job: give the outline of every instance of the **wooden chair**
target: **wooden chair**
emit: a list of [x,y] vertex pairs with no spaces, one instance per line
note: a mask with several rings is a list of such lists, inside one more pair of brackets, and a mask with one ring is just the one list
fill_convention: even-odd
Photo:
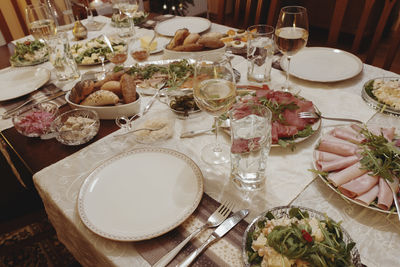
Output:
[[234,20],[235,26],[240,26],[240,28],[246,28],[251,25],[259,24],[261,19],[261,14],[264,7],[264,2],[269,3],[268,10],[268,14],[266,22],[269,25],[274,25],[274,19],[278,0],[271,0],[267,1],[261,0],[257,0],[256,5],[256,10],[254,18],[254,21],[250,19],[252,15],[251,10],[252,12],[252,4],[255,3],[253,0],[245,0],[245,8],[243,24],[242,25],[238,25],[240,21],[240,16],[241,18],[243,13],[242,9],[242,5],[243,5],[241,0],[236,0],[234,10]]
[[[5,14],[0,11],[0,29],[4,37],[6,42],[8,43],[15,39],[13,33],[13,27],[18,27],[17,25],[13,25],[13,22],[11,22],[7,21],[7,18]],[[9,13],[16,18],[16,20],[21,28],[24,35],[30,34],[29,33],[28,28],[25,22],[24,18],[24,14],[23,12],[18,5],[17,1],[11,1],[12,7],[12,8],[8,10]]]
[[400,27],[399,25],[394,35],[394,38],[391,44],[385,58],[383,68],[387,70],[390,70],[392,64],[396,56],[396,54],[400,48]]

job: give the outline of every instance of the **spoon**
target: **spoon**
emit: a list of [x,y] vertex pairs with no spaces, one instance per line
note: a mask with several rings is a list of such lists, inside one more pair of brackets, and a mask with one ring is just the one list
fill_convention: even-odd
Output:
[[118,137],[126,135],[130,133],[131,133],[144,130],[152,131],[156,131],[161,129],[166,126],[161,126],[157,128],[141,128],[132,130],[128,130],[128,131],[123,133],[114,135],[114,137]]
[[388,181],[388,185],[389,185],[392,191],[395,204],[397,212],[397,214],[400,221],[400,211],[398,199],[397,193],[399,186],[399,179],[397,177],[393,177],[393,181],[392,182]]

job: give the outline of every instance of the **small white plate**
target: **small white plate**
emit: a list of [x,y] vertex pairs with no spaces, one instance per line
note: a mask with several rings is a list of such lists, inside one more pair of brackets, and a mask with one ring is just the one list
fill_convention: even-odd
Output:
[[190,33],[199,33],[203,32],[207,30],[211,27],[211,22],[207,19],[200,17],[175,17],[175,18],[163,21],[157,24],[155,28],[155,31],[160,34],[166,36],[173,37],[178,29],[184,28],[188,29]]
[[[169,43],[170,39],[168,38],[163,37],[160,37],[155,39],[156,42],[157,40],[157,46],[155,50],[150,51],[150,54],[155,54],[163,51],[164,47]],[[138,39],[132,46],[133,49],[135,50],[141,47],[140,39],[139,41]]]
[[50,72],[48,69],[39,67],[40,68],[12,68],[0,71],[0,101],[10,100],[30,93],[38,89],[42,86],[47,83],[50,78]]
[[[292,57],[290,65],[290,74],[298,78],[311,81],[322,82],[333,82],[345,80],[353,77],[359,74],[363,68],[363,62],[356,56],[343,50],[323,47],[312,47],[308,48],[306,47]],[[285,56],[281,60],[281,67],[286,71],[287,69],[287,60]]]
[[109,239],[121,241],[136,241],[150,239],[164,234],[178,226],[188,218],[198,206],[203,194],[203,176],[198,166],[186,156],[176,151],[157,147],[148,147],[136,149],[120,154],[106,162],[97,168],[87,177],[80,190],[78,198],[78,208],[79,214],[84,224],[95,233]]

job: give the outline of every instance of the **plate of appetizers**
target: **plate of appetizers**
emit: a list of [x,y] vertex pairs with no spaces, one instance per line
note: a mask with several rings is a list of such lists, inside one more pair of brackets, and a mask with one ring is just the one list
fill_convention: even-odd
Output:
[[326,128],[315,149],[314,154],[314,165],[315,171],[322,180],[333,190],[345,198],[352,202],[370,209],[387,213],[396,213],[392,192],[389,185],[395,176],[399,177],[399,172],[396,168],[400,163],[400,142],[394,127],[381,127],[377,125],[362,126],[362,125],[353,124]]
[[[245,267],[266,266],[349,266],[362,267],[360,256],[353,240],[343,227],[325,214],[309,208],[294,206],[282,206],[273,208],[262,213],[251,222],[245,231],[242,243],[242,255]],[[326,248],[332,248],[328,254]]]

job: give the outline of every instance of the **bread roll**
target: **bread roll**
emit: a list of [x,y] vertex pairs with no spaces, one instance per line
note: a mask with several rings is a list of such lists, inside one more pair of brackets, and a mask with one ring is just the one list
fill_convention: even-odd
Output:
[[202,37],[210,37],[220,39],[223,37],[223,34],[219,32],[208,32],[210,33],[203,34]]
[[128,74],[124,74],[121,78],[120,83],[121,83],[121,87],[123,99],[125,104],[130,103],[136,101],[136,82],[134,77]]
[[197,33],[191,33],[184,39],[183,44],[183,45],[194,44],[197,42],[200,37],[201,36]]
[[167,46],[166,48],[171,50],[177,46],[182,45],[185,39],[189,34],[189,33],[188,29],[185,28],[177,30],[173,38]]
[[100,89],[110,91],[114,93],[120,97],[122,97],[122,93],[121,86],[119,81],[108,81],[102,85]]
[[81,105],[92,106],[101,106],[114,105],[118,103],[119,99],[117,95],[110,91],[104,90],[99,90],[86,97],[81,103]]
[[79,82],[72,88],[70,96],[70,101],[74,102],[74,103],[78,104],[89,95],[94,91],[94,82],[90,80],[85,80]]
[[201,36],[197,43],[202,44],[206,47],[211,49],[215,49],[220,48],[224,46],[224,42],[223,42],[219,39],[215,37],[213,37]]
[[192,51],[201,51],[204,47],[204,45],[195,43],[191,44],[190,44],[178,46],[173,49],[175,51],[184,51],[188,52]]
[[109,81],[119,81],[121,77],[125,72],[124,70],[120,70],[122,71],[108,73],[104,79],[99,81],[95,82],[94,87],[100,89],[102,85]]

